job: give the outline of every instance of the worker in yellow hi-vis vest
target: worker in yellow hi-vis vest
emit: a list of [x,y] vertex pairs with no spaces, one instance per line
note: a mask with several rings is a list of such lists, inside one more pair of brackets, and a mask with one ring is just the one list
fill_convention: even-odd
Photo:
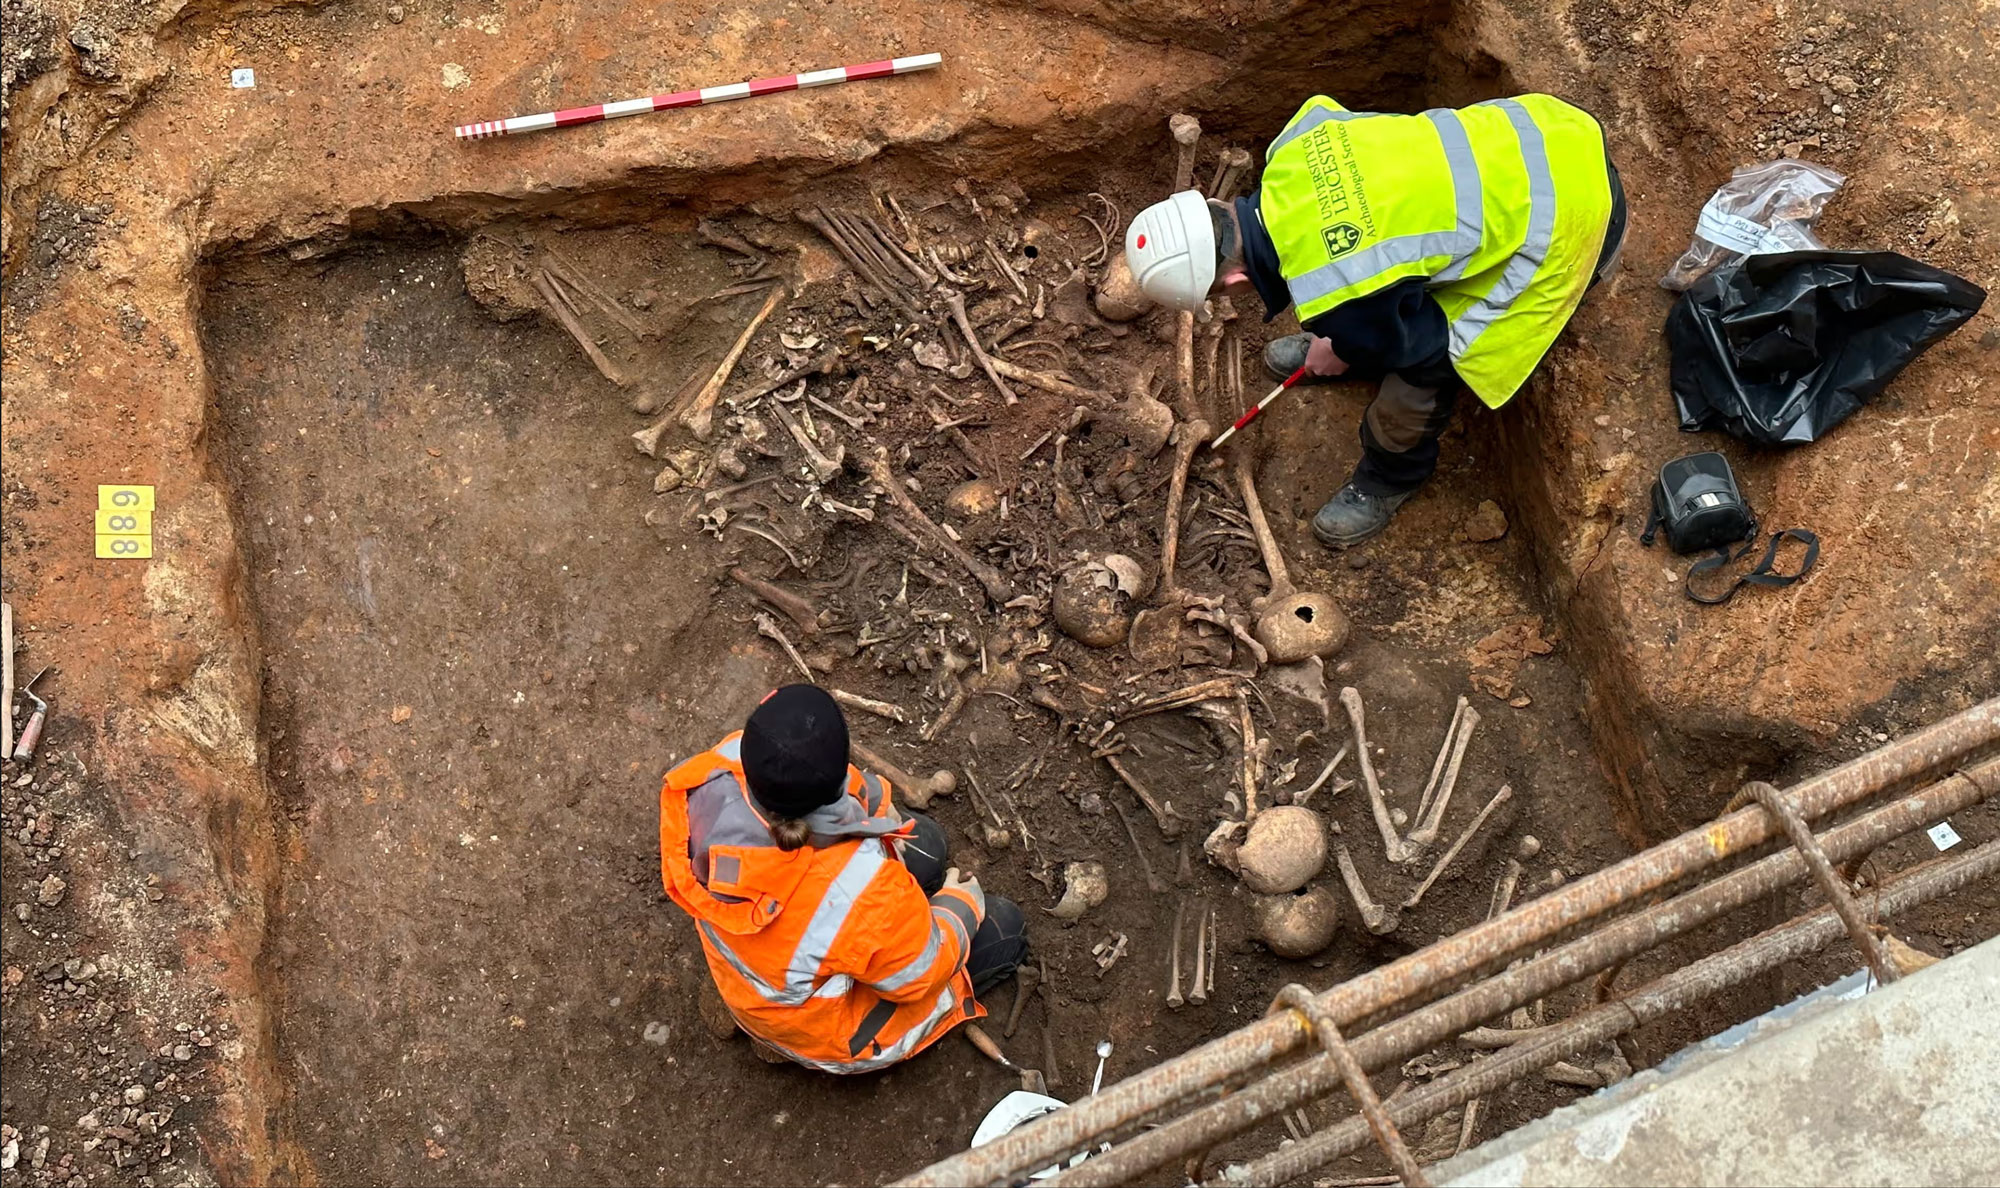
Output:
[[1491,408],[1502,406],[1523,385],[1591,286],[1614,266],[1626,223],[1624,195],[1598,123],[1587,113],[1548,95],[1533,94],[1411,115],[1353,112],[1320,95],[1308,101],[1267,149],[1260,191],[1225,205],[1185,191],[1140,212],[1126,232],[1127,263],[1146,294],[1169,308],[1198,311],[1214,293],[1262,297],[1267,320],[1294,306],[1304,333],[1276,340],[1265,350],[1266,367],[1282,378],[1304,367],[1309,381],[1344,376],[1380,382],[1361,425],[1361,458],[1352,476],[1313,518],[1315,537],[1331,548],[1349,547],[1382,532],[1398,507],[1431,475],[1461,382]]

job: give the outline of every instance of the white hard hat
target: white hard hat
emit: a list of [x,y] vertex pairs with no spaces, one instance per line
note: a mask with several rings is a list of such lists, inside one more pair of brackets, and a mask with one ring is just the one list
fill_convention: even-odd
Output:
[[1216,247],[1214,231],[1206,201],[1199,191],[1187,190],[1146,208],[1134,217],[1126,232],[1127,265],[1143,291],[1157,303],[1180,311],[1196,311],[1202,308],[1216,274]]

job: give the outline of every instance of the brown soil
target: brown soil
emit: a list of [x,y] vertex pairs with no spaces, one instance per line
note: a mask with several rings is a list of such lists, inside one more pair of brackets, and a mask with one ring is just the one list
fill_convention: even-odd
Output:
[[[6,1124],[21,1134],[15,1182],[854,1182],[883,1179],[957,1150],[1013,1080],[954,1040],[887,1074],[842,1081],[766,1064],[701,1025],[699,948],[658,887],[655,794],[662,771],[735,727],[763,690],[798,676],[727,569],[739,563],[824,607],[821,633],[777,617],[827,683],[907,707],[909,726],[854,714],[855,733],[916,771],[948,766],[995,796],[1014,840],[987,848],[969,795],[936,802],[960,864],[1028,907],[1053,983],[1008,1047],[1081,1094],[1107,1037],[1114,1080],[1252,1020],[1286,981],[1324,987],[1483,918],[1503,859],[1533,834],[1524,898],[1713,813],[1736,781],[1812,772],[2000,687],[1982,638],[1999,625],[1988,477],[1943,447],[1998,432],[1983,319],[1914,368],[1836,444],[1743,466],[1766,520],[1860,526],[1800,588],[1698,615],[1634,541],[1649,469],[1675,452],[1653,279],[1685,243],[1691,212],[1729,164],[1762,151],[1819,151],[1857,176],[1823,229],[1836,244],[1884,243],[1990,283],[1995,259],[1963,230],[1993,209],[1988,139],[1922,96],[1949,58],[1900,7],[1856,21],[1817,8],[1794,30],[1742,5],[1704,14],[1645,4],[1302,13],[1282,4],[890,6],[823,48],[827,62],[872,57],[881,34],[966,50],[943,73],[479,146],[438,145],[435,124],[656,86],[659,60],[701,62],[697,83],[775,70],[749,29],[803,22],[794,12],[643,14],[580,35],[566,17],[419,4],[387,11],[199,7],[157,29],[137,11],[58,12],[10,2],[7,131],[5,589],[57,710],[40,761],[6,788]],[[1174,713],[1127,723],[1127,762],[1190,822],[1169,840],[1090,747],[1124,698],[1251,666],[1219,631],[1163,671],[1067,639],[1046,618],[1054,573],[1085,551],[1157,559],[1168,452],[1115,484],[1122,441],[1103,421],[1062,433],[1077,402],[1024,385],[1003,405],[934,302],[924,323],[866,304],[853,275],[790,213],[804,202],[873,213],[889,190],[953,267],[983,278],[967,300],[985,335],[1023,306],[982,248],[991,236],[1050,310],[1002,353],[1113,397],[1150,369],[1171,381],[1171,319],[1101,325],[1063,283],[1098,247],[1103,194],[1126,215],[1164,190],[1163,116],[1195,109],[1209,127],[1197,179],[1223,142],[1256,147],[1337,66],[1344,102],[1404,110],[1532,88],[1558,90],[1605,117],[1635,206],[1627,257],[1521,400],[1459,415],[1439,474],[1380,541],[1341,557],[1313,544],[1306,521],[1352,466],[1363,385],[1300,391],[1245,439],[1295,581],[1333,595],[1355,626],[1325,681],[1361,689],[1382,782],[1411,811],[1459,695],[1483,715],[1443,835],[1448,842],[1503,782],[1516,793],[1390,939],[1348,921],[1324,957],[1283,962],[1252,939],[1253,899],[1199,848],[1240,780],[1235,725]],[[746,353],[727,392],[840,347],[804,392],[874,422],[858,431],[780,388],[854,456],[879,441],[920,502],[1030,598],[1001,610],[947,558],[817,502],[786,432],[765,413],[767,457],[722,426],[756,486],[723,496],[712,449],[675,430],[660,451],[686,479],[664,494],[629,436],[719,357],[764,295],[710,296],[754,270],[704,238],[745,235],[797,286]],[[1266,584],[1226,470],[1197,461],[1179,581],[1242,615]],[[1349,733],[1265,676],[1250,700],[1277,797],[1312,780]],[[111,480],[159,485],[158,557],[143,566],[91,561],[82,519]],[[626,388],[605,379],[509,267],[551,249],[614,301],[584,315]],[[1208,1004],[1164,1006],[1173,898],[1218,909],[1224,965]],[[1853,965],[1843,951],[1634,1039],[1638,1065]],[[1401,899],[1427,867],[1390,868],[1358,788],[1318,797],[1379,900]],[[1991,887],[1899,920],[1900,934],[1943,953],[2000,931]],[[1876,446],[1921,468],[1927,495],[1846,493],[1838,458]],[[1072,859],[1110,867],[1111,899],[1071,927],[1041,915]],[[947,703],[943,650],[982,661],[987,684],[929,746],[917,734]],[[1547,1111],[1576,1091],[1534,1080],[1489,1106],[1483,1136]],[[1631,965],[1621,986],[1778,918],[1773,907]],[[1007,514],[949,515],[944,498],[977,469],[1007,491]],[[851,467],[824,494],[884,514],[889,507]],[[1112,805],[1124,807],[1169,894],[1152,894]],[[1240,317],[1249,388],[1262,340],[1292,327]],[[2000,836],[1991,804],[1953,820],[1970,845]],[[1929,851],[1921,836],[1876,854],[1894,872]],[[1092,947],[1122,933],[1129,955],[1100,977]],[[1418,1139],[1428,1158],[1456,1143],[1455,1114]],[[1270,1149],[1274,1125],[1216,1151],[1218,1160]],[[217,78],[254,63],[259,89],[230,93]],[[1552,1021],[1585,999],[1583,987],[1542,1004]],[[1498,505],[1506,535],[1468,530]]]

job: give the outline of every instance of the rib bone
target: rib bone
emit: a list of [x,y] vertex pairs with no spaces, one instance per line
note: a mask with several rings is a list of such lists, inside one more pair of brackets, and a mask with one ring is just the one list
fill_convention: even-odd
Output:
[[1354,733],[1359,764],[1375,821],[1384,843],[1387,858],[1390,862],[1400,864],[1410,860],[1411,854],[1405,841],[1398,835],[1373,767],[1365,731],[1364,712],[1361,697],[1357,689],[1348,686],[1341,689],[1340,700],[1350,719]]
[[1420,885],[1403,904],[1404,909],[1413,908],[1492,813],[1512,795],[1511,786],[1503,784],[1435,865]]
[[1395,931],[1399,925],[1399,914],[1393,906],[1383,906],[1374,902],[1362,882],[1349,851],[1344,842],[1335,845],[1335,856],[1343,880],[1361,915],[1364,926],[1373,934],[1386,935]]
[[1408,844],[1413,852],[1429,845],[1437,836],[1450,799],[1458,779],[1463,759],[1472,734],[1480,720],[1479,712],[1468,705],[1460,718],[1456,735],[1452,743],[1452,752],[1440,786],[1426,813],[1420,813],[1419,823],[1409,836]]

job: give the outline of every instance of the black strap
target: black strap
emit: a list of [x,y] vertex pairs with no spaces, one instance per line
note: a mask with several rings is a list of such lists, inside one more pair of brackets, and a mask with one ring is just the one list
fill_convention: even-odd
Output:
[[[1718,605],[1726,602],[1745,584],[1779,587],[1789,586],[1803,577],[1815,565],[1819,552],[1819,537],[1807,530],[1794,528],[1773,533],[1763,556],[1750,571],[1738,577],[1716,596],[1704,596],[1693,589],[1695,575],[1713,571],[1743,558],[1757,545],[1754,538],[1732,555],[1727,548],[1719,548],[1716,553],[1693,564],[1686,575],[1684,589],[1688,599],[1707,605]],[[1805,556],[1798,570],[1790,574],[1774,573],[1777,552],[1786,538],[1797,540],[1806,546]]]
[[1650,547],[1655,543],[1657,531],[1663,521],[1656,501],[1653,501],[1646,524],[1639,541],[1643,546]]

